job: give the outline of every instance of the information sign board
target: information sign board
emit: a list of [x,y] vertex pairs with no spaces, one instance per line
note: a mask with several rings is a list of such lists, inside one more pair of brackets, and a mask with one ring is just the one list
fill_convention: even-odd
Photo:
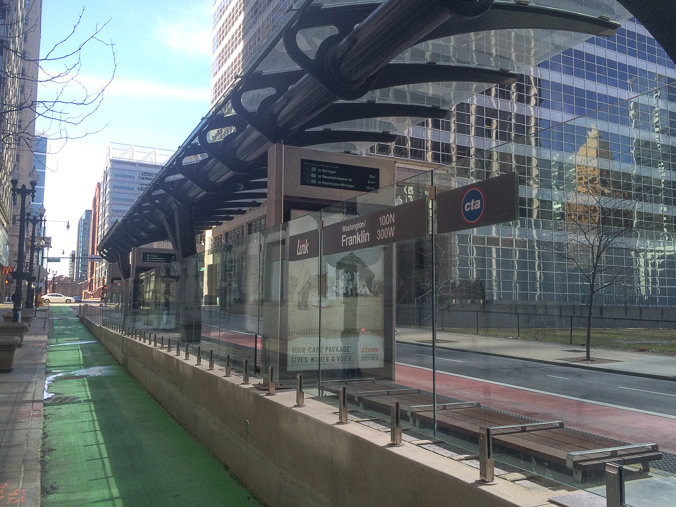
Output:
[[149,252],[143,252],[143,256],[142,258],[143,262],[152,263],[170,263],[176,261],[176,255],[171,253]]
[[343,164],[331,162],[301,159],[300,170],[301,185],[354,191],[367,192],[379,189],[380,177],[379,169],[375,168]]

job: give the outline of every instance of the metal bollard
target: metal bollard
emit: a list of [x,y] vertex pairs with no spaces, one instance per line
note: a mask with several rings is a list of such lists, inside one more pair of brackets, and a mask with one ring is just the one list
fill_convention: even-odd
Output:
[[178,356],[180,355],[180,340],[177,340],[176,347],[176,351],[175,355]]
[[400,403],[396,401],[391,404],[391,439],[390,446],[402,446],[402,430],[400,418]]
[[172,351],[171,346],[171,340],[172,339],[168,338],[167,343],[167,352],[171,352]]
[[226,355],[225,370],[225,377],[230,377],[231,375],[230,355],[228,354]]
[[186,341],[185,348],[185,355],[184,359],[189,359],[189,345]]
[[485,427],[479,427],[479,450],[480,472],[480,480],[486,483],[490,483],[494,482],[494,460],[492,457],[492,445],[491,428]]
[[297,378],[296,401],[296,407],[305,407],[304,401],[303,380],[302,374],[297,374]]
[[197,360],[196,364],[199,365],[201,365],[201,346],[198,346],[197,353]]
[[269,369],[268,386],[268,390],[267,395],[270,396],[274,396],[275,394],[275,390],[274,371],[274,367],[270,365]]
[[249,380],[248,363],[248,359],[245,359],[244,362],[243,368],[243,372],[242,385],[247,385],[250,383]]
[[621,507],[625,505],[625,494],[624,471],[622,464],[606,463],[605,468],[606,490],[606,503],[607,507]]
[[338,412],[339,424],[346,424],[348,421],[347,396],[345,386],[340,386],[338,392]]
[[211,370],[215,369],[214,368],[214,365],[213,350],[210,350],[209,365],[208,369]]

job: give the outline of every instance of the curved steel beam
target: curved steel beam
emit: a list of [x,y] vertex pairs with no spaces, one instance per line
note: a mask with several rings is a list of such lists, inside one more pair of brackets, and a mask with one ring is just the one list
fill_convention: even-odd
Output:
[[368,118],[391,117],[430,118],[442,119],[448,114],[448,110],[437,107],[429,106],[421,106],[405,104],[377,103],[372,102],[360,103],[350,103],[340,102],[332,105],[314,118],[310,122],[303,126],[304,129],[316,128],[324,125]]

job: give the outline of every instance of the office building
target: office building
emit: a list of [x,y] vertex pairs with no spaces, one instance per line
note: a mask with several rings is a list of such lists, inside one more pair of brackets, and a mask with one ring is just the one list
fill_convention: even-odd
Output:
[[[168,150],[116,143],[110,143],[107,151],[106,164],[94,204],[97,208],[96,213],[92,212],[92,225],[96,227],[94,242],[104,237],[117,220],[122,218],[137,199],[143,192],[172,154]],[[90,291],[100,294],[102,286],[106,283],[107,273],[107,263],[90,263],[93,276]]]
[[34,163],[33,156],[34,146],[41,147],[41,141],[34,139],[35,131],[35,112],[33,108],[27,107],[21,105],[34,103],[37,97],[37,80],[38,70],[37,61],[40,46],[41,0],[30,2],[23,0],[11,0],[0,3],[0,32],[2,59],[0,66],[0,95],[3,106],[0,110],[0,132],[2,140],[2,151],[0,155],[0,165],[2,172],[0,179],[0,263],[4,265],[14,265],[17,257],[18,243],[18,226],[14,226],[18,212],[12,201],[11,186],[9,174],[16,166],[20,174],[20,184],[25,183]]
[[92,210],[86,210],[78,221],[76,259],[75,267],[74,280],[79,282],[87,279],[90,250],[90,244],[92,220]]

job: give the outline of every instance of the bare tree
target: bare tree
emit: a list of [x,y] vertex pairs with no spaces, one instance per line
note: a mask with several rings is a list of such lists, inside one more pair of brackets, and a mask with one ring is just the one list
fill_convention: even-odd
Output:
[[555,253],[568,261],[580,278],[586,288],[587,297],[586,360],[591,360],[591,334],[593,310],[596,295],[610,287],[627,280],[630,275],[630,269],[621,264],[615,263],[610,257],[611,250],[618,248],[629,248],[628,241],[629,232],[633,229],[636,210],[636,202],[619,198],[602,188],[594,187],[591,192],[573,194],[573,199],[566,203],[564,234],[564,241],[555,248]]
[[[69,140],[82,138],[102,130],[106,125],[91,130],[86,123],[101,106],[105,92],[112,82],[117,66],[114,42],[102,39],[103,33],[109,21],[95,25],[91,30],[84,27],[85,8],[83,7],[64,36],[50,48],[42,49],[42,56],[34,55],[19,43],[5,44],[4,51],[18,61],[18,65],[2,67],[0,77],[6,83],[15,82],[22,83],[22,89],[31,87],[36,91],[32,93],[23,92],[18,101],[3,100],[0,104],[0,117],[7,118],[20,115],[28,121],[19,122],[18,129],[0,129],[0,138],[3,148],[24,149],[32,151],[35,125],[38,121],[44,136],[63,145]],[[110,73],[99,83],[90,82],[82,74],[86,52],[98,45],[103,47],[110,55]],[[33,34],[39,36],[41,18],[30,15],[30,11],[25,19],[3,19],[0,24],[5,33],[14,33],[25,41]]]

